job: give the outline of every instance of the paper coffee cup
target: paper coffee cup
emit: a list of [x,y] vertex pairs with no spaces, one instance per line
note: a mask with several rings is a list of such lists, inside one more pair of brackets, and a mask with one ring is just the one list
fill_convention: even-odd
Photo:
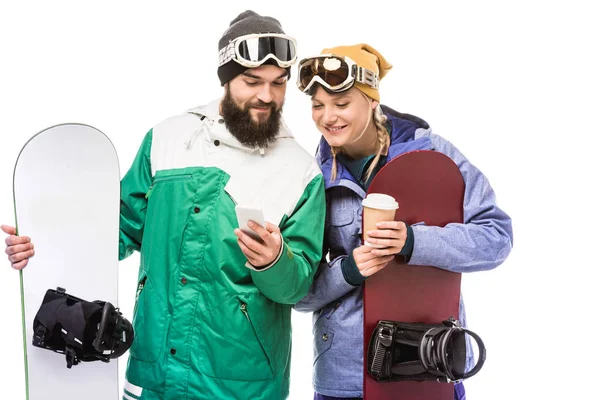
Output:
[[385,247],[369,243],[367,239],[367,233],[368,231],[377,229],[376,224],[382,221],[394,221],[396,212],[398,208],[398,204],[393,197],[385,194],[375,193],[371,193],[362,201],[363,209],[363,240],[365,245],[372,247]]

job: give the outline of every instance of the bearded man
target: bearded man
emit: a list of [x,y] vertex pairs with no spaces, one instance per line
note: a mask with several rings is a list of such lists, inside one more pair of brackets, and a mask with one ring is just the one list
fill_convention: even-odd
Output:
[[[130,351],[123,398],[140,400],[173,399],[286,399],[289,391],[292,306],[307,294],[321,258],[325,211],[324,181],[315,159],[298,144],[282,120],[281,113],[291,66],[296,60],[296,41],[285,34],[276,19],[246,11],[233,20],[219,42],[218,75],[225,92],[222,98],[161,122],[147,133],[131,167],[121,182],[120,260],[139,250],[141,262],[133,321],[135,339]],[[13,227],[3,226],[10,261],[15,270],[25,267],[34,250],[30,238],[16,235]],[[249,223],[248,227],[261,238],[255,239],[238,227],[235,208],[237,204],[263,210],[265,226]]]

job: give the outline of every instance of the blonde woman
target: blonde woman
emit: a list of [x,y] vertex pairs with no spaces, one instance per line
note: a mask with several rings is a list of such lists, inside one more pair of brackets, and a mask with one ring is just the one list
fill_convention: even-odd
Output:
[[[497,267],[506,259],[512,247],[512,221],[496,204],[494,192],[484,175],[474,166],[448,141],[432,133],[427,123],[419,118],[398,112],[380,104],[379,83],[392,67],[378,51],[366,44],[326,48],[321,55],[302,60],[299,65],[298,87],[311,98],[313,120],[322,135],[317,158],[325,179],[327,207],[324,254],[329,256],[321,262],[309,294],[294,307],[300,311],[313,312],[314,334],[314,400],[363,398],[363,310],[362,283],[370,276],[383,269],[397,254],[406,256],[411,265],[430,265],[460,273],[488,270]],[[464,204],[464,224],[450,224],[443,228],[420,225],[410,226],[401,221],[389,221],[378,224],[378,229],[368,233],[370,242],[388,247],[376,249],[361,244],[361,202],[372,180],[379,169],[393,158],[412,150],[436,150],[452,158],[459,167],[466,185]],[[466,399],[462,382],[455,385],[455,400]],[[469,346],[467,357],[467,369],[473,368],[473,354]],[[459,320],[466,326],[464,309],[461,298]]]

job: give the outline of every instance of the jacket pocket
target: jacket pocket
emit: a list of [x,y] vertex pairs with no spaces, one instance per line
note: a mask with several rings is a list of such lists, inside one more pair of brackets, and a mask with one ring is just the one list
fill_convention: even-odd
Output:
[[329,321],[341,304],[339,300],[322,309],[318,316],[314,321],[313,328],[313,364],[326,352],[331,348],[334,336],[334,332],[329,326]]
[[257,381],[270,380],[274,378],[273,357],[278,355],[270,351],[273,347],[269,341],[273,335],[281,334],[274,324],[268,321],[278,322],[273,309],[264,307],[262,302],[251,298],[246,300],[241,295],[224,301],[218,309],[213,309],[200,330],[201,339],[199,343],[201,347],[199,357],[197,361],[202,373],[213,378],[238,381]]
[[332,303],[320,310],[319,312],[313,320],[313,326],[317,326],[317,324],[322,323],[321,320],[329,320],[335,312],[340,306],[341,305],[341,301],[339,300]]
[[165,174],[161,174],[160,172],[155,175],[153,182],[145,196],[147,199],[151,196],[153,191],[156,186],[162,183],[165,183],[191,179],[193,174],[187,173]]
[[335,311],[340,307],[341,303],[339,300],[335,302],[325,315],[326,319],[330,319]]
[[256,320],[253,316],[248,309],[248,305],[242,300],[240,300],[240,309],[246,318],[251,327],[253,333],[255,337],[268,364],[270,372],[270,379],[273,379],[273,374],[272,361],[266,349],[265,342],[265,335],[257,329],[258,325]]
[[336,227],[340,227],[348,225],[353,222],[356,211],[352,197],[346,196],[337,196],[333,195],[328,196],[326,220],[327,224]]
[[328,324],[324,324],[320,326],[315,326],[313,338],[313,365],[330,349],[333,343],[334,336],[334,332],[330,330]]
[[135,334],[133,343],[130,349],[130,355],[137,360],[148,363],[154,363],[163,352],[164,346],[167,322],[167,311],[163,304],[154,291],[148,276],[144,274],[139,281],[134,310],[133,325]]

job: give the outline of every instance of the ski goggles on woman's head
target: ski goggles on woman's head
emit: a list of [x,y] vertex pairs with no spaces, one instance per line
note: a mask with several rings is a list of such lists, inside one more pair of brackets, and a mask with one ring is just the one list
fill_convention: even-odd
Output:
[[294,64],[297,58],[296,51],[296,41],[291,37],[283,34],[267,33],[261,34],[252,34],[239,37],[232,41],[225,47],[219,51],[219,67],[232,60],[233,60],[245,67],[250,68],[258,67],[264,63],[269,59],[273,59],[281,68],[287,68]]
[[359,66],[349,57],[330,54],[327,54],[303,59],[299,64],[297,85],[300,90],[307,94],[315,83],[319,83],[327,90],[333,92],[341,92],[349,89],[356,83],[362,83],[374,89],[378,89],[379,80],[378,75],[374,72]]

